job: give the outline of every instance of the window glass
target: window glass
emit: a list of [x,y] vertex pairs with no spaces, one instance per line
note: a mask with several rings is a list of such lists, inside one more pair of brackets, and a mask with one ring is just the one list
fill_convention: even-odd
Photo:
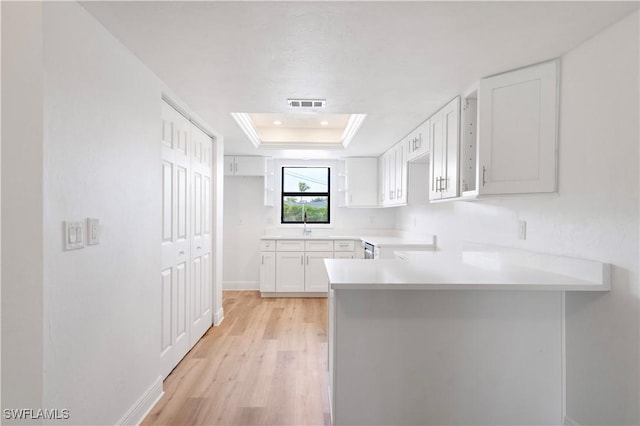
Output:
[[330,169],[326,167],[282,167],[282,182],[281,223],[330,223]]

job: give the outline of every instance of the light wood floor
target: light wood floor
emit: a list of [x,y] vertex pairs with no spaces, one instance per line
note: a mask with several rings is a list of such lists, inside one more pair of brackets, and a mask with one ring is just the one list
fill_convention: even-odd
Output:
[[164,385],[165,394],[144,421],[143,425],[326,425],[330,424],[327,379],[327,300],[294,298],[261,299],[258,291],[224,291],[223,303],[225,318],[220,327],[211,328],[166,379]]

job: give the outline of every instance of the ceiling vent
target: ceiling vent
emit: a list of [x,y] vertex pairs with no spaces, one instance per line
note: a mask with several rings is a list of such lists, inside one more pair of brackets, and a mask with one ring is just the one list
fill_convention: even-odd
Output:
[[326,104],[326,100],[320,99],[288,99],[288,103],[289,107],[294,108],[312,109],[321,108],[325,108]]

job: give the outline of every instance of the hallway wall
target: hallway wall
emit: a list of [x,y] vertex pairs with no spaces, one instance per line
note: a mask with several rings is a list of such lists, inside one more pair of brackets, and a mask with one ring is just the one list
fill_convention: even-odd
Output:
[[[3,33],[8,22],[13,36],[22,30],[32,38],[3,37],[3,75],[21,83],[10,90],[3,86],[3,105],[16,105],[13,111],[3,108],[3,121],[12,120],[15,126],[3,128],[3,147],[10,147],[3,157],[3,245],[15,247],[11,252],[3,251],[2,368],[2,408],[69,409],[69,418],[39,422],[47,424],[113,424],[139,421],[162,391],[160,371],[160,315],[161,95],[169,95],[185,112],[190,110],[142,63],[77,2],[15,3],[3,6]],[[100,219],[100,244],[65,252],[63,221],[94,217]],[[15,68],[5,67],[8,54],[22,60]],[[3,424],[14,423],[3,418]]]

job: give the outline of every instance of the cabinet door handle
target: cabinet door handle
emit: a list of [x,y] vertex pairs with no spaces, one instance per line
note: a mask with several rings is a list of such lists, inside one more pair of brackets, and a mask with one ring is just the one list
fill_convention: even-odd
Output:
[[264,265],[264,256],[264,255],[260,257],[262,257],[261,264]]
[[309,265],[309,256],[307,256],[307,260],[306,258],[307,261],[306,264]]
[[238,166],[237,163],[234,163],[235,168],[235,172],[239,171],[238,170]]
[[232,163],[234,162],[230,163],[230,172],[233,172],[234,170],[234,163]]
[[301,256],[301,265],[304,265],[304,256]]
[[483,166],[482,177],[482,185],[484,186],[486,185],[486,181],[485,177],[486,175],[486,168],[487,167]]
[[397,197],[400,198],[402,195],[402,190],[400,189],[398,189],[396,193],[397,193]]

